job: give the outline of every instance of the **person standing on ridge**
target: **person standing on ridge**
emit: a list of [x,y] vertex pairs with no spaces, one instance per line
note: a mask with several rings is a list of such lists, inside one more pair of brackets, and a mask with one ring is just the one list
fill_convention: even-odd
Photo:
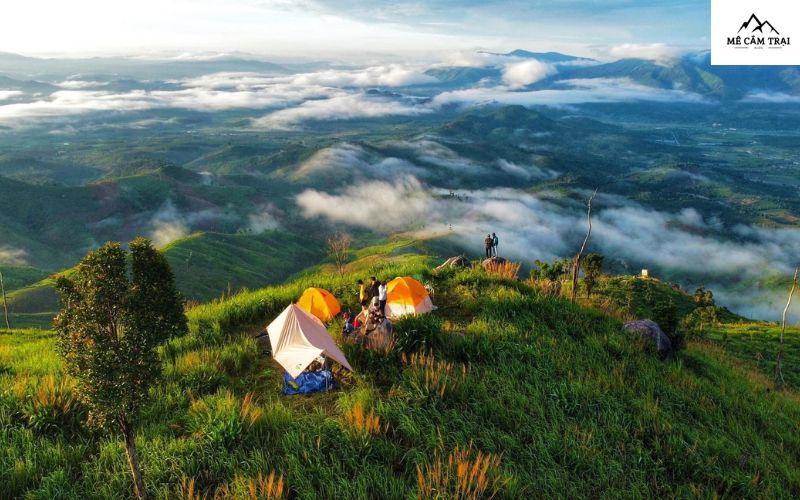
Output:
[[493,232],[492,235],[493,242],[492,243],[492,250],[493,256],[497,257],[497,249],[499,242],[497,235]]
[[488,258],[492,257],[493,239],[491,235],[492,234],[487,234],[487,235],[484,241],[485,245],[485,252],[486,258]]

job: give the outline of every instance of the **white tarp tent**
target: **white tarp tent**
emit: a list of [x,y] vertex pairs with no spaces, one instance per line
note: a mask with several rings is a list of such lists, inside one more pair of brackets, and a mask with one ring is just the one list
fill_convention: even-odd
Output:
[[274,358],[293,378],[299,375],[321,354],[336,361],[349,370],[352,370],[346,358],[329,334],[322,322],[317,318],[294,304],[290,304],[267,328]]

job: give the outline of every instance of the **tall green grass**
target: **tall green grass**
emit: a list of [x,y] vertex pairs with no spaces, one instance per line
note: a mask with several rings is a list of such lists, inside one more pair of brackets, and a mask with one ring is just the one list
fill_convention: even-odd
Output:
[[[642,342],[622,330],[618,319],[541,294],[523,282],[486,275],[481,269],[432,273],[426,256],[399,254],[380,259],[364,258],[351,265],[343,278],[320,267],[285,285],[235,295],[189,310],[191,333],[164,346],[165,381],[153,389],[136,438],[149,491],[154,498],[185,497],[190,483],[192,494],[212,494],[228,489],[242,492],[273,474],[284,479],[286,495],[301,498],[408,498],[430,490],[457,491],[459,471],[447,462],[478,468],[465,491],[496,492],[500,498],[543,497],[792,497],[800,493],[800,399],[795,391],[771,392],[769,380],[750,365],[713,343],[692,341],[673,363],[661,363]],[[345,308],[356,305],[354,278],[374,274],[382,278],[413,273],[435,286],[436,313],[398,323],[409,339],[424,339],[424,353],[373,353],[349,344],[343,347],[356,371],[333,367],[342,387],[330,393],[288,398],[280,395],[282,369],[261,353],[251,337],[309,285],[328,287],[343,300]],[[37,430],[24,419],[24,403],[14,389],[24,378],[53,376],[55,381],[64,379],[49,333],[26,331],[0,337],[0,497],[119,498],[131,495],[123,445],[118,437],[98,439],[87,433],[49,427]]]

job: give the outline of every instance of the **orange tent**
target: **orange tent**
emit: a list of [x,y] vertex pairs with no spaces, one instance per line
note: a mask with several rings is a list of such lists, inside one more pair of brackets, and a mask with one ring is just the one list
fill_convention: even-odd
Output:
[[315,316],[325,323],[331,320],[341,311],[340,305],[335,297],[331,293],[324,289],[318,288],[307,288],[297,302],[298,306],[307,312]]
[[386,312],[387,316],[394,318],[408,314],[418,314],[427,313],[433,310],[434,308],[427,289],[418,281],[410,277],[398,277],[391,281],[387,285],[387,297]]

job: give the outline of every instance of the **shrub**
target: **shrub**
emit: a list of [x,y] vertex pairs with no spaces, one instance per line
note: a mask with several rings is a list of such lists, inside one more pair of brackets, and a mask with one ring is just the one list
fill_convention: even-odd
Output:
[[64,378],[57,381],[53,376],[49,375],[40,380],[37,386],[25,396],[25,401],[22,407],[22,414],[28,426],[35,432],[53,434],[76,434],[81,428],[81,423],[86,415],[85,408],[79,402],[75,388],[77,383],[71,378]]
[[493,498],[501,491],[506,481],[501,474],[500,470],[501,460],[500,456],[479,451],[474,453],[471,442],[469,447],[465,448],[458,447],[448,454],[447,458],[443,459],[438,452],[434,454],[432,463],[417,466],[418,498],[435,498],[468,499]]
[[259,423],[263,415],[263,409],[253,402],[253,394],[248,392],[240,402],[235,396],[226,390],[221,390],[214,395],[193,402],[187,417],[186,429],[195,436],[204,439],[230,447],[243,441],[248,435],[251,429]]
[[176,358],[174,364],[168,367],[167,373],[173,377],[183,386],[197,393],[202,394],[214,391],[225,379],[219,353],[208,349],[203,349],[199,351],[191,351]]
[[437,316],[430,314],[425,314],[421,315],[408,315],[401,318],[394,324],[394,333],[396,340],[396,347],[401,351],[407,353],[415,352],[437,346],[438,347],[442,328],[442,321]]
[[491,275],[501,278],[515,280],[518,278],[518,274],[521,267],[521,263],[515,263],[510,261],[506,261],[501,263],[493,262],[487,264],[485,270]]
[[677,308],[674,300],[670,298],[668,301],[658,303],[653,306],[652,318],[661,328],[664,333],[671,338],[675,336],[679,324]]

